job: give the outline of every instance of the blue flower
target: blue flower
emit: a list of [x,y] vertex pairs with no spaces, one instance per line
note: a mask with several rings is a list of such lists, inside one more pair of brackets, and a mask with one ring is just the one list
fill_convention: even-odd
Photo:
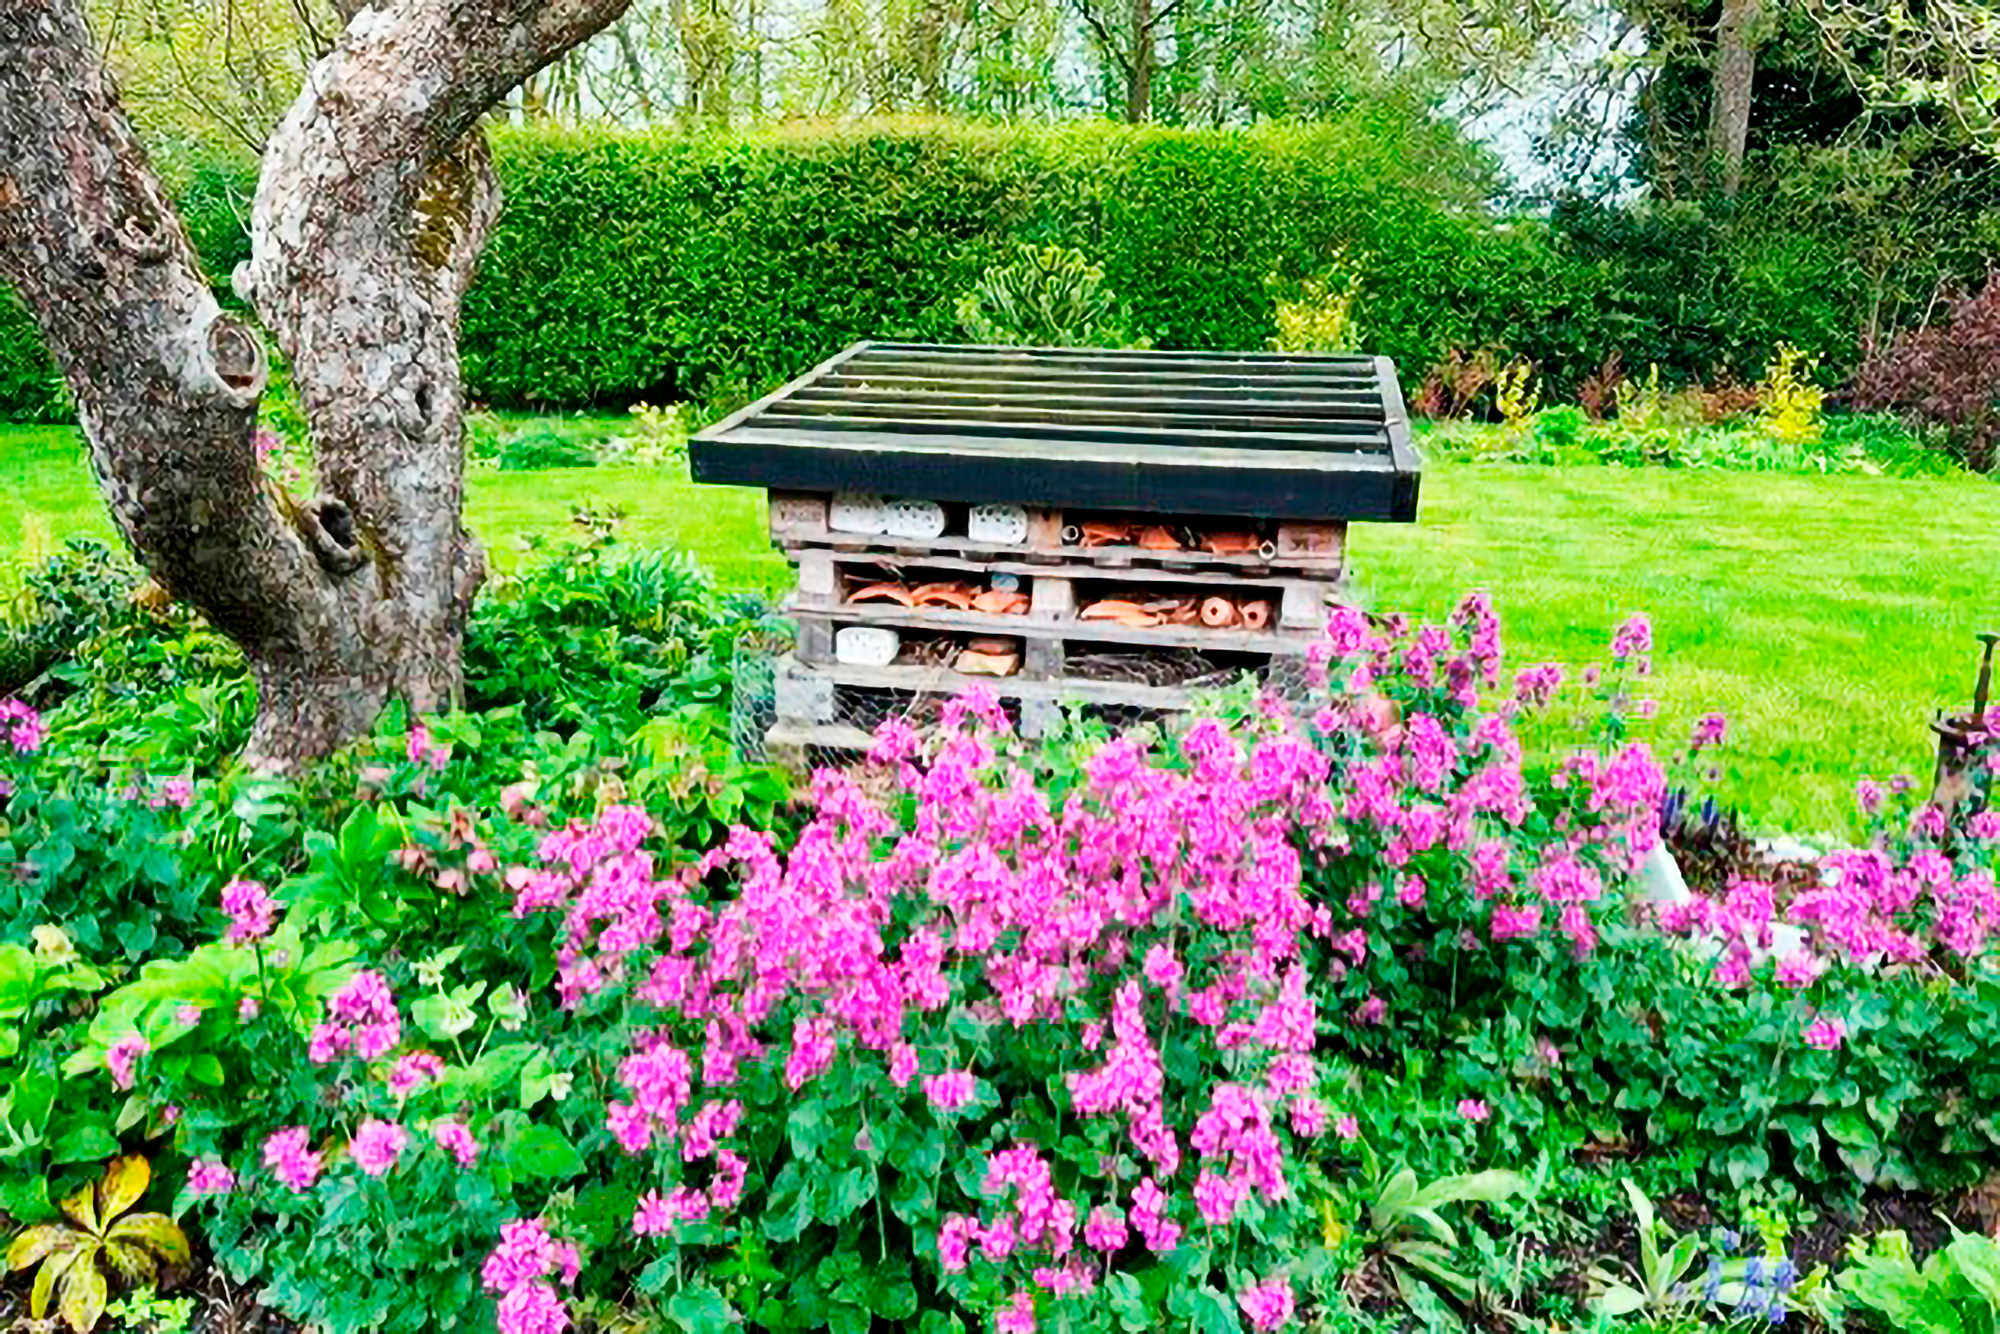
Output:
[[1740,1237],[1736,1231],[1729,1229],[1723,1229],[1720,1234],[1720,1244],[1725,1254],[1733,1253],[1740,1244]]
[[1765,1261],[1760,1257],[1752,1257],[1747,1261],[1745,1269],[1745,1282],[1753,1287],[1763,1284],[1765,1280]]

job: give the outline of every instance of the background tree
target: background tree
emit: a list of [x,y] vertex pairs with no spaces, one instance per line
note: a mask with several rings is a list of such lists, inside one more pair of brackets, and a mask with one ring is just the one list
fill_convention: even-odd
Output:
[[32,310],[73,394],[94,465],[117,524],[154,577],[241,645],[259,687],[260,709],[249,758],[280,767],[326,752],[366,729],[391,697],[420,712],[449,708],[461,695],[461,631],[484,564],[462,521],[462,398],[457,346],[459,305],[499,200],[478,122],[516,86],[620,16],[629,0],[401,0],[381,8],[342,8],[347,24],[270,140],[251,218],[252,257],[234,281],[288,358],[319,457],[319,495],[299,506],[264,479],[254,433],[267,364],[260,335],[220,306],[115,94],[79,0],[12,0],[0,13],[0,270]]

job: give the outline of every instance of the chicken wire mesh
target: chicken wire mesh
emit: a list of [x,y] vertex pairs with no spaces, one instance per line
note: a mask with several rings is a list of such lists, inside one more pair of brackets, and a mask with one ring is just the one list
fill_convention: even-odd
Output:
[[[1199,694],[1241,690],[1247,677],[1258,689],[1295,703],[1307,700],[1311,691],[1305,659],[1297,654],[1210,653],[1195,649],[1116,651],[1095,648],[1066,655],[1064,678],[1081,682],[1177,688]],[[777,685],[780,663],[796,649],[796,632],[788,622],[773,620],[740,637],[735,649],[731,733],[736,750],[747,762],[805,763],[809,766],[854,763],[859,753],[850,747],[818,744],[774,748],[768,739],[779,722],[803,723],[809,720],[779,718]],[[832,716],[810,720],[815,728],[839,727],[855,737],[874,733],[884,722],[899,718],[922,730],[937,725],[954,691],[916,690],[837,686],[832,691]],[[1079,725],[1116,734],[1142,726],[1167,724],[1182,711],[1134,703],[1065,704],[1060,710],[1030,708],[1024,719],[1021,700],[1002,699],[1002,706],[1016,729]],[[912,642],[908,665],[941,665],[950,659],[939,640]],[[967,675],[963,688],[975,688],[983,678]]]

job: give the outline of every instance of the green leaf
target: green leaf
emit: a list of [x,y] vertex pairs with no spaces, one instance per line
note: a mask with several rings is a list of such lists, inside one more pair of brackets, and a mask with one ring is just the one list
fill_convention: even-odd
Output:
[[1443,1178],[1417,1192],[1411,1202],[1416,1207],[1431,1208],[1443,1203],[1466,1202],[1493,1203],[1520,1193],[1526,1189],[1526,1179],[1519,1173],[1501,1170],[1489,1170]]
[[816,1158],[827,1141],[829,1132],[823,1107],[817,1097],[795,1105],[788,1114],[786,1126],[790,1146],[795,1157],[808,1160]]
[[553,1127],[540,1124],[528,1126],[507,1150],[507,1163],[519,1174],[530,1177],[553,1178],[567,1178],[576,1176],[584,1170],[584,1162],[575,1148],[563,1134]]
[[1117,1317],[1122,1328],[1130,1334],[1137,1334],[1153,1327],[1155,1323],[1154,1313],[1146,1301],[1143,1291],[1137,1279],[1128,1273],[1122,1271],[1111,1274],[1104,1287],[1111,1312]]
[[688,1334],[713,1334],[733,1328],[737,1322],[737,1314],[716,1290],[703,1282],[682,1288],[667,1304],[666,1312],[670,1321]]
[[57,1165],[101,1161],[117,1154],[119,1147],[117,1138],[100,1122],[93,1121],[71,1127],[58,1141],[51,1152],[51,1162]]
[[1242,1334],[1235,1303],[1212,1287],[1203,1287],[1194,1296],[1192,1313],[1194,1334]]
[[1645,1296],[1629,1286],[1619,1285],[1606,1291],[1591,1304],[1594,1311],[1610,1317],[1618,1317],[1639,1312],[1648,1304]]
[[842,1222],[875,1196],[877,1184],[873,1167],[859,1166],[841,1173],[834,1178],[822,1215],[825,1221],[832,1223]]
[[435,993],[418,998],[411,1006],[411,1014],[421,1031],[435,1041],[449,1041],[470,1030],[476,1024],[476,1017],[470,1005],[461,1001],[454,995]]

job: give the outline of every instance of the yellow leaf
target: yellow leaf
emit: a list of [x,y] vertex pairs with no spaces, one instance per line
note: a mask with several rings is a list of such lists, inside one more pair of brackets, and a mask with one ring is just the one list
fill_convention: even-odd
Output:
[[108,1300],[108,1283],[95,1262],[95,1255],[84,1255],[68,1271],[62,1283],[59,1307],[61,1316],[75,1334],[90,1334],[101,1318]]
[[72,1231],[60,1225],[46,1224],[29,1228],[14,1239],[7,1252],[7,1271],[12,1272],[27,1268],[76,1244],[78,1238]]
[[136,1242],[108,1239],[103,1246],[104,1259],[127,1286],[142,1286],[151,1281],[157,1272],[158,1265],[151,1251]]
[[165,1215],[155,1213],[133,1214],[112,1225],[107,1235],[111,1239],[139,1244],[170,1264],[182,1266],[192,1263],[189,1243],[183,1230]]
[[109,1164],[98,1186],[97,1196],[100,1218],[106,1225],[130,1208],[142,1197],[150,1182],[150,1165],[146,1159],[136,1154],[119,1158]]
[[50,1256],[43,1264],[36,1276],[31,1292],[30,1303],[30,1315],[37,1320],[46,1318],[55,1285],[82,1256],[84,1247],[75,1246]]
[[85,1186],[61,1202],[61,1210],[87,1232],[94,1236],[101,1230],[96,1209],[93,1187]]

